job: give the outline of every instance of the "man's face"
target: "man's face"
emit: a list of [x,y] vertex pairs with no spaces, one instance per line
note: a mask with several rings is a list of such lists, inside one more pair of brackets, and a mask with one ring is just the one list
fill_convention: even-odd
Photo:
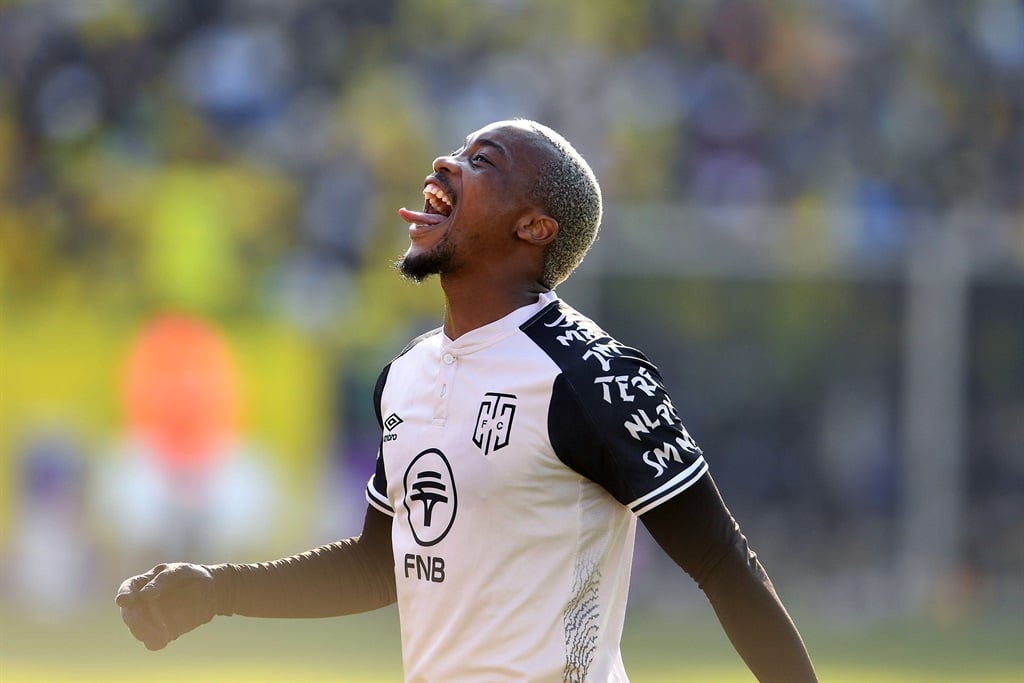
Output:
[[400,216],[409,223],[410,247],[396,265],[403,275],[417,282],[432,274],[448,275],[498,264],[516,240],[515,233],[516,221],[534,206],[529,194],[536,180],[538,167],[546,151],[543,139],[516,122],[500,122],[485,127],[469,135],[461,148],[434,161],[434,173],[427,177],[423,192],[425,199],[423,211],[400,210]]

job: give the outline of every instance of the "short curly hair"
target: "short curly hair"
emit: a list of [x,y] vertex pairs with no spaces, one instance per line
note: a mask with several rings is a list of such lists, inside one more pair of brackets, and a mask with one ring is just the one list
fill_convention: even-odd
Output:
[[603,210],[601,191],[595,175],[588,163],[562,135],[539,122],[517,118],[518,123],[543,139],[552,147],[554,153],[539,166],[531,196],[559,225],[558,233],[546,250],[543,276],[545,285],[553,288],[568,278],[580,263],[597,237]]

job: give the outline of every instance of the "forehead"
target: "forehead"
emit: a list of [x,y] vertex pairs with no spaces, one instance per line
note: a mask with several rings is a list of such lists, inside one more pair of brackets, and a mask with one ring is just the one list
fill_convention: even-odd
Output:
[[477,144],[486,145],[495,147],[516,165],[524,164],[534,166],[545,158],[551,151],[550,146],[540,134],[523,124],[513,121],[505,121],[490,124],[470,134],[465,141],[467,147]]

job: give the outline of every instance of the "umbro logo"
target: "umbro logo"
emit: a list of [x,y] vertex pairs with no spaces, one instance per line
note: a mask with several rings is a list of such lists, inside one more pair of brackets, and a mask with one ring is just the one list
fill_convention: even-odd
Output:
[[382,439],[386,442],[396,440],[398,436],[394,431],[403,421],[396,413],[391,413],[383,422],[386,432]]

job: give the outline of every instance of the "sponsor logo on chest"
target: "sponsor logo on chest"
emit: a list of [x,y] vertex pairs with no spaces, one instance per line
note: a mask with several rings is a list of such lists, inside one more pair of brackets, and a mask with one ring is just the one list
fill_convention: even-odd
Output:
[[[440,448],[426,448],[410,460],[403,477],[403,502],[410,532],[415,543],[422,548],[436,547],[449,533],[455,524],[459,505],[455,471],[449,458]],[[513,422],[517,408],[517,396],[509,393],[489,392],[484,394],[477,411],[476,419],[470,438],[473,444],[486,456],[510,445]],[[446,565],[444,556],[406,552],[401,565],[405,578],[436,583],[444,583],[446,576]],[[384,419],[384,442],[397,440],[396,428],[404,421],[395,412]]]
[[[454,524],[458,507],[458,496],[453,471],[448,459],[443,452],[435,448],[430,448],[419,453],[410,463],[404,475],[404,505],[406,510],[409,528],[416,543],[422,547],[431,547],[443,540]],[[446,577],[444,557],[406,552],[403,563],[405,578],[442,584]]]

